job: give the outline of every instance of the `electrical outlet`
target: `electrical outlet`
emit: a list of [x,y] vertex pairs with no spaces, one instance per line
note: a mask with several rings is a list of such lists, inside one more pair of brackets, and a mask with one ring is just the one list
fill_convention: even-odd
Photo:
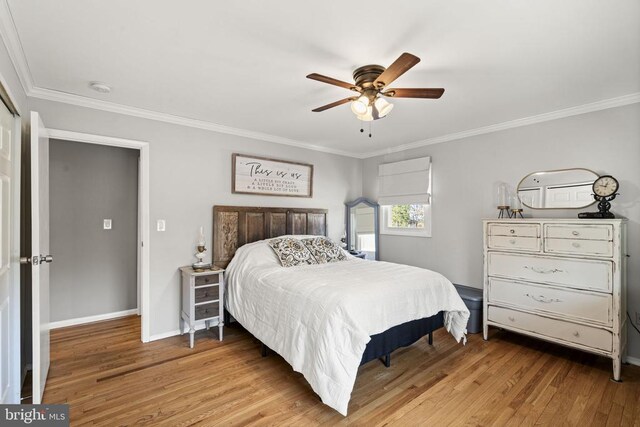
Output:
[[110,219],[103,219],[103,229],[106,230],[111,230],[112,228],[112,220]]
[[161,219],[157,220],[157,231],[162,232],[166,231],[166,224],[165,220]]

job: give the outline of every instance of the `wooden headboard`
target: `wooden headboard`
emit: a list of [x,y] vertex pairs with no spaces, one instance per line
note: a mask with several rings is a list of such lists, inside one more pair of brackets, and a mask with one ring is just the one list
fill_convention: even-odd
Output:
[[245,244],[261,240],[288,234],[295,235],[327,235],[327,209],[286,208],[220,206],[213,206],[213,264],[220,267],[226,267],[239,247]]

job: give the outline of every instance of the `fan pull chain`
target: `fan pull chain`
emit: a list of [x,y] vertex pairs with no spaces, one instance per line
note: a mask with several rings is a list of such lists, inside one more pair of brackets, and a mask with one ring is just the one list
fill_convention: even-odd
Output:
[[373,137],[372,136],[371,130],[372,124],[372,122],[369,122],[369,138]]

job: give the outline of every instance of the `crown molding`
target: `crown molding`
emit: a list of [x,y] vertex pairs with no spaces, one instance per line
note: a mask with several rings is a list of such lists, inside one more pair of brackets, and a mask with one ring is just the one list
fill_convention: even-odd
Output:
[[538,115],[523,118],[491,125],[418,141],[368,153],[367,153],[360,158],[368,158],[407,150],[416,148],[470,137],[540,123],[612,108],[624,106],[640,102],[640,93],[633,93],[627,95],[572,107]]
[[426,139],[380,150],[362,153],[340,150],[274,135],[223,125],[208,121],[190,118],[101,100],[55,90],[35,86],[31,74],[7,0],[0,0],[0,33],[26,95],[31,97],[120,114],[210,131],[280,144],[321,152],[362,159],[408,150],[416,148],[529,125],[573,116],[632,104],[640,102],[640,92],[528,117]]
[[35,87],[28,93],[29,97],[64,103],[82,107],[142,118],[194,128],[269,142],[322,152],[350,157],[359,157],[359,154],[294,140],[274,135],[221,125],[216,123],[169,114],[115,103],[49,89]]
[[8,52],[10,59],[13,64],[23,89],[27,96],[34,86],[32,76],[22,46],[7,0],[0,0],[0,35]]

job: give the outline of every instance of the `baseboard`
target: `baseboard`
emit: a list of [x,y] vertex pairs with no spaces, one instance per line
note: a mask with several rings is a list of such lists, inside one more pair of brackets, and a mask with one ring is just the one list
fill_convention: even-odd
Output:
[[85,317],[65,320],[50,323],[50,329],[54,329],[95,322],[113,319],[138,314],[138,308],[128,310]]
[[[155,341],[175,336],[180,335],[181,333],[179,329],[174,330],[158,334],[153,335],[150,337],[150,341]],[[207,328],[205,322],[201,322],[203,323],[196,324],[195,329],[197,331]],[[188,333],[188,328],[185,328],[184,333]]]
[[627,356],[625,360],[626,360],[626,362],[633,365],[640,366],[640,358],[633,357]]

